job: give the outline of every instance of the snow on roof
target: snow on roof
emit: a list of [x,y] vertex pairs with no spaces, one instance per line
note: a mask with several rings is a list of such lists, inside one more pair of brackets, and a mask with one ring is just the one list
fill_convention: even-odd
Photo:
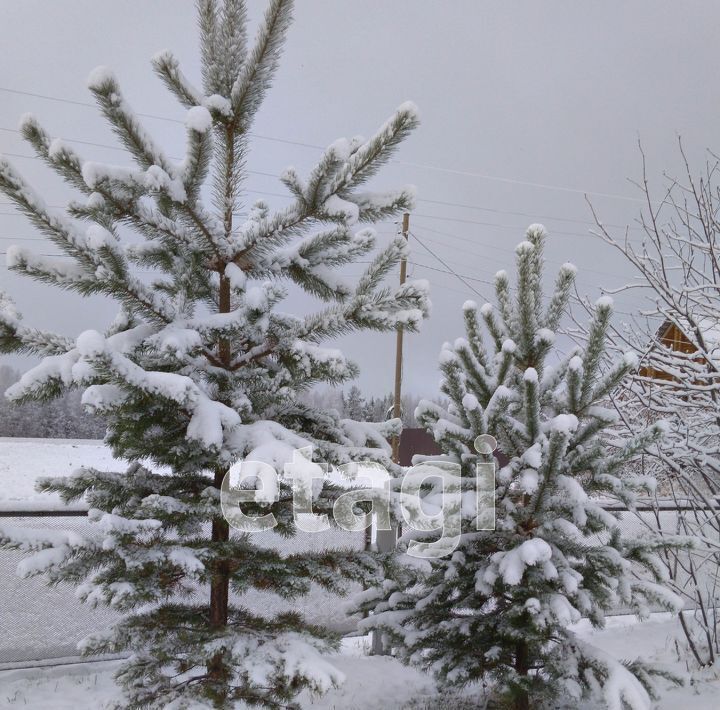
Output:
[[[697,320],[697,326],[701,333],[706,346],[710,352],[720,350],[720,319],[705,316]],[[665,320],[658,330],[656,336],[658,340],[662,339],[669,328],[673,326],[677,327],[689,342],[697,346],[696,327],[689,322],[686,318],[678,315],[673,315],[672,319],[669,318]]]

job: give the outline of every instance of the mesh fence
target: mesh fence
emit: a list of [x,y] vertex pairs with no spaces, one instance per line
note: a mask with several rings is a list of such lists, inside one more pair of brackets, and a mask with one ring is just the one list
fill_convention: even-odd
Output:
[[[670,579],[670,586],[683,600],[685,610],[695,610],[700,600],[706,606],[713,608],[720,606],[720,580],[719,573],[720,556],[716,553],[700,553],[681,550],[659,554]],[[634,512],[623,510],[613,511],[618,519],[618,525],[624,537],[628,538],[655,535],[659,532],[667,536],[679,535],[688,536],[700,534],[708,542],[720,545],[715,524],[703,524],[720,513],[718,510],[668,507],[654,510],[641,510]],[[632,610],[619,608],[614,613],[628,613]],[[687,526],[683,524],[683,516],[690,522]],[[655,607],[650,611],[662,611],[662,607]]]
[[[70,585],[47,586],[41,577],[22,579],[17,576],[15,570],[24,553],[0,549],[0,665],[52,659],[77,655],[76,644],[88,634],[105,628],[118,619],[118,614],[106,607],[93,608],[78,601]],[[254,591],[232,599],[258,614],[270,616],[280,612],[293,610],[300,613],[310,622],[341,633],[348,633],[355,629],[357,618],[348,617],[345,612],[346,600],[313,585],[310,595],[294,600],[284,600],[268,592]],[[687,609],[695,609],[697,593],[718,601],[711,606],[720,606],[720,591],[717,572],[718,560],[712,556],[689,563],[688,554],[682,553],[666,559],[676,590],[681,591]],[[284,554],[343,548],[364,549],[365,533],[353,533],[334,529],[320,533],[299,533],[289,540],[271,532],[253,535],[253,543],[279,550]],[[679,524],[681,512],[669,509],[643,512],[615,511],[623,536],[634,537],[661,529],[666,535],[681,532]],[[92,534],[92,526],[82,514],[75,517],[11,517],[3,516],[2,525],[46,529],[65,529],[88,535]],[[630,613],[628,608],[616,608],[613,613]],[[351,595],[360,589],[357,585],[349,591]]]
[[[104,606],[94,608],[80,602],[75,596],[74,587],[62,584],[49,588],[42,576],[24,579],[17,577],[16,568],[23,556],[21,552],[0,549],[0,665],[77,656],[77,642],[89,634],[106,628],[119,618],[119,614]],[[310,595],[294,600],[284,600],[270,592],[253,591],[241,596],[233,595],[232,602],[241,604],[256,614],[270,616],[280,612],[293,610],[300,613],[311,623],[342,633],[354,631],[357,619],[345,615],[346,600],[313,584]],[[337,529],[319,533],[299,533],[293,538],[284,538],[272,532],[254,533],[253,542],[259,545],[276,549],[285,554],[343,548],[364,549],[365,533],[352,533]],[[93,527],[84,515],[73,516],[13,517],[3,516],[1,523],[10,527],[71,530],[84,535],[93,535]],[[360,589],[357,585],[350,589],[350,594]]]

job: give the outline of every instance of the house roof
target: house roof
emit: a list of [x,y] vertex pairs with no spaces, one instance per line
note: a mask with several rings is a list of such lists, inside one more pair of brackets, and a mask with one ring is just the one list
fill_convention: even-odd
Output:
[[[707,349],[710,354],[715,354],[720,356],[720,319],[708,317],[704,317],[698,320],[698,325]],[[695,332],[696,328],[690,324],[688,320],[680,316],[675,316],[671,319],[667,318],[658,329],[656,333],[656,340],[660,341],[667,336],[669,328],[676,327],[688,342],[699,349]]]

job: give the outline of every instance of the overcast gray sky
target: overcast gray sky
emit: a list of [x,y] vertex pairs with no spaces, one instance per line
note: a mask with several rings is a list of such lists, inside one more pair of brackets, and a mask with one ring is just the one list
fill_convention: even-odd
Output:
[[[547,255],[550,269],[568,259],[578,265],[580,291],[595,297],[600,286],[613,287],[626,281],[629,273],[619,256],[587,232],[593,225],[583,194],[587,191],[606,223],[631,224],[641,206],[627,177],[638,177],[640,164],[636,141],[641,136],[655,185],[662,171],[678,169],[677,135],[681,133],[692,160],[699,166],[705,148],[720,150],[718,122],[720,95],[714,84],[720,61],[720,4],[712,1],[637,0],[512,2],[469,0],[299,0],[279,74],[253,129],[264,137],[325,146],[337,137],[371,133],[401,102],[411,98],[421,109],[422,125],[375,181],[376,187],[416,184],[419,200],[410,222],[413,233],[483,293],[496,270],[512,266],[513,250],[528,223],[544,222],[550,233]],[[31,156],[15,130],[21,113],[34,112],[53,135],[114,146],[118,145],[96,111],[85,106],[15,93],[26,92],[78,102],[91,101],[84,84],[90,70],[101,63],[113,68],[136,111],[182,120],[183,113],[152,74],[148,60],[159,48],[172,48],[191,77],[198,74],[194,9],[192,0],[0,0],[0,152]],[[437,386],[437,354],[443,341],[462,335],[461,303],[477,296],[453,275],[439,272],[445,268],[415,241],[410,275],[431,281],[433,311],[421,334],[407,337],[404,387],[420,394],[434,394]],[[0,286],[15,298],[28,323],[72,334],[103,325],[116,309],[106,302],[85,300],[15,276],[0,266]],[[278,207],[287,201],[275,176],[289,164],[308,171],[319,150],[276,140],[256,139],[249,163],[248,202],[261,196]],[[393,335],[364,335],[344,339],[342,345],[361,365],[360,386],[374,394],[392,388]],[[13,242],[48,252],[54,247],[19,239],[39,236],[0,196],[0,252]],[[15,164],[52,204],[59,204],[72,194],[36,160],[17,158]],[[177,156],[185,131],[181,124],[149,118],[146,125]],[[118,150],[77,144],[85,158],[125,163]],[[637,296],[618,296],[617,310],[631,312],[641,304]],[[264,10],[264,1],[248,2],[253,19]],[[378,225],[382,240],[388,239],[394,225]]]

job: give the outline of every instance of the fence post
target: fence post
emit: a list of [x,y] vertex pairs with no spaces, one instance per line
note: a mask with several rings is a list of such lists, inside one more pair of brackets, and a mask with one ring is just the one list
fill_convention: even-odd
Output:
[[[397,542],[398,532],[397,526],[393,526],[390,530],[376,530],[376,548],[378,553],[388,553],[394,550]],[[382,631],[378,630],[371,631],[371,640],[370,655],[390,655],[390,649],[385,643]]]

